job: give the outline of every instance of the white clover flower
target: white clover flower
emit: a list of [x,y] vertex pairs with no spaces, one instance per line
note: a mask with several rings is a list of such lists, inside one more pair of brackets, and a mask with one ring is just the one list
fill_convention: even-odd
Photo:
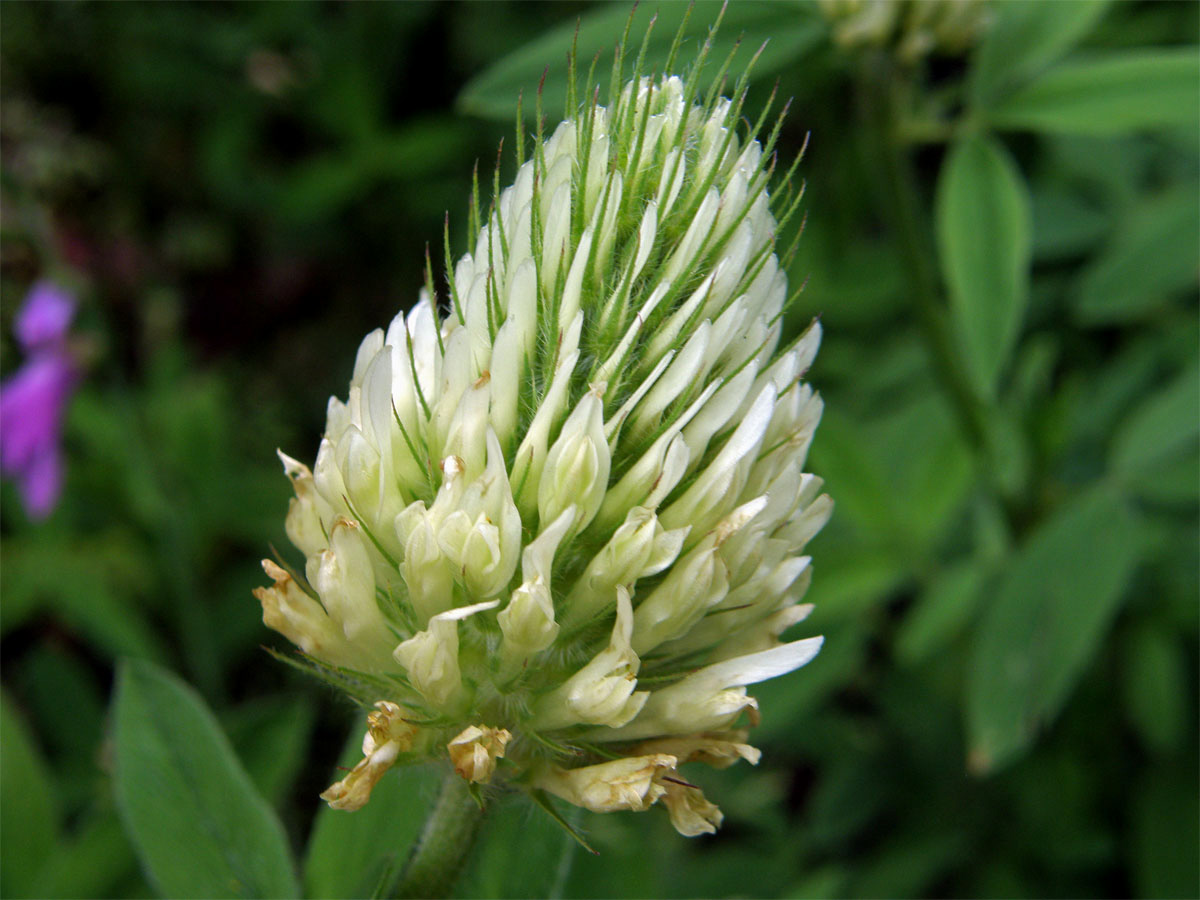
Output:
[[605,108],[593,95],[524,158],[519,139],[517,175],[483,218],[473,209],[473,250],[451,265],[447,241],[448,295],[439,305],[429,276],[416,306],[361,342],[346,401],[330,399],[326,429],[313,469],[280,454],[296,492],[287,515],[287,535],[306,558],[303,573],[265,562],[274,586],[257,590],[267,624],[294,642],[318,671],[372,707],[362,763],[323,795],[334,807],[358,808],[389,765],[441,756],[467,781],[549,793],[594,811],[646,809],[660,800],[685,836],[715,831],[722,813],[675,770],[693,760],[720,766],[760,758],[738,721],[757,722],[757,704],[746,687],[801,667],[819,651],[821,637],[781,643],[778,637],[811,609],[799,603],[812,572],[804,548],[832,510],[818,478],[800,471],[821,412],[821,399],[802,381],[820,342],[819,324],[780,347],[788,287],[774,244],[781,225],[772,211],[773,140],[739,132],[745,92],[697,103],[695,79],[637,77]]

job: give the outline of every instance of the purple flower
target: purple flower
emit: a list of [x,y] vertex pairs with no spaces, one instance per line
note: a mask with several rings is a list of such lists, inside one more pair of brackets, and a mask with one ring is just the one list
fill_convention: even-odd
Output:
[[36,519],[45,518],[53,509],[61,492],[63,469],[60,442],[62,422],[66,406],[77,382],[77,369],[67,347],[67,332],[75,311],[75,301],[67,292],[52,283],[43,281],[34,285],[14,322],[15,335],[29,357],[24,365],[0,386],[0,471],[15,479],[29,515]]

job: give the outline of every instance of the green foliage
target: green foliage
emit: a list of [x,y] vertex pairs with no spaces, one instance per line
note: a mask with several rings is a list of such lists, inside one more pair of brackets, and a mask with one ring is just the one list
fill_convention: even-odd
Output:
[[939,648],[952,641],[966,626],[980,605],[988,573],[987,566],[974,559],[946,565],[922,593],[905,619],[895,641],[898,660],[911,665],[922,661]]
[[990,137],[968,137],[952,147],[939,179],[937,213],[939,247],[952,310],[960,330],[970,368],[982,393],[992,395],[1019,333],[1027,300],[1031,236],[1029,201],[1024,183],[1014,162],[1001,145]]
[[1195,360],[1180,375],[1169,384],[1151,395],[1118,428],[1114,437],[1111,465],[1115,472],[1130,475],[1167,462],[1194,449],[1200,429],[1200,368]]
[[[562,898],[575,858],[585,853],[571,833],[547,813],[523,796],[497,798],[489,807],[479,847],[456,892],[464,897],[527,898]],[[568,815],[568,824],[578,824],[581,817],[574,808]],[[520,852],[514,852],[513,835],[520,835]]]
[[1066,3],[1011,2],[1000,4],[994,11],[995,19],[976,50],[969,80],[972,102],[985,105],[1055,61],[1086,36],[1106,10],[1112,0],[1078,0]]
[[1102,640],[1140,555],[1141,529],[1120,496],[1106,486],[1098,486],[1048,517],[1015,553],[983,620],[968,674],[966,704],[971,767],[985,773],[1010,761],[1034,741],[1040,729],[1055,716]]
[[137,863],[120,820],[113,809],[97,813],[79,826],[69,839],[60,842],[44,863],[31,895],[46,898],[66,898],[120,893],[133,881],[137,871]]
[[6,849],[0,869],[0,888],[6,896],[35,896],[36,875],[53,849],[59,828],[59,817],[50,775],[24,724],[6,696],[0,696],[0,718],[4,739],[0,746],[0,790],[7,798],[3,805],[0,829],[5,835]]
[[185,897],[291,897],[299,894],[283,828],[240,764],[212,714],[192,689],[149,662],[126,662],[120,667],[115,702],[115,785],[122,816],[152,881],[165,895]]
[[[395,881],[434,801],[442,773],[429,768],[409,767],[390,772],[374,789],[372,803],[353,813],[323,807],[316,815],[305,858],[303,881],[306,896],[316,898],[348,898],[374,896],[377,886]],[[354,733],[339,760],[343,769],[361,760],[361,737]]]
[[1102,326],[1145,319],[1161,312],[1173,298],[1191,287],[1200,263],[1200,250],[1191,238],[1200,231],[1200,212],[1195,201],[1200,184],[1186,183],[1168,191],[1142,199],[1127,213],[1127,218],[1118,224],[1111,241],[1085,268],[1078,282],[1075,309],[1082,324]]
[[[733,75],[760,49],[745,110],[751,119],[773,93],[793,100],[778,142],[781,160],[805,146],[805,229],[787,275],[802,290],[785,325],[792,334],[821,314],[826,338],[810,377],[827,404],[808,467],[823,477],[838,509],[812,547],[814,614],[793,635],[825,634],[823,652],[797,676],[759,685],[761,765],[684,773],[720,800],[727,820],[718,837],[683,841],[657,813],[567,818],[601,854],[587,854],[540,809],[487,791],[488,820],[458,896],[1196,896],[1200,891],[1197,663],[1200,659],[1200,377],[1198,359],[1200,6],[1004,0],[970,46],[900,55],[903,15],[877,42],[850,42],[813,2],[729,3],[702,86],[707,88],[740,37]],[[566,51],[574,41],[603,86],[632,4],[48,4],[6,3],[0,45],[5,226],[0,271],[3,375],[20,365],[10,322],[31,279],[53,273],[78,290],[82,382],[65,425],[66,484],[60,508],[44,523],[29,522],[7,481],[0,506],[0,627],[4,656],[0,762],[0,896],[296,895],[290,854],[299,849],[306,897],[368,896],[394,879],[434,801],[440,770],[392,771],[360,812],[329,811],[315,795],[360,757],[362,711],[350,715],[329,690],[281,666],[260,646],[281,647],[250,594],[273,544],[291,562],[282,525],[289,490],[272,452],[277,445],[311,458],[328,394],[342,390],[361,336],[413,302],[424,279],[423,245],[462,247],[473,160],[486,172],[518,111],[532,130],[539,82],[548,129],[566,103]],[[630,26],[633,47],[657,12],[642,68],[661,72],[687,3],[639,3]],[[678,58],[690,61],[722,4],[697,2]]]
[[289,699],[275,698],[244,705],[227,714],[222,724],[256,788],[271,804],[279,804],[306,763],[305,755],[310,742],[316,712],[306,698],[294,697]]
[[1200,75],[1196,70],[1200,60],[1194,47],[1137,53],[1127,52],[1095,59],[1065,62],[1010,95],[990,112],[990,121],[1000,128],[1023,128],[1037,131],[1101,135],[1174,125],[1190,126],[1194,131],[1200,114]]
[[[604,83],[613,47],[627,25],[633,38],[630,46],[638,48],[652,18],[654,23],[645,47],[643,73],[663,72],[681,24],[687,19],[684,45],[677,52],[678,59],[687,66],[723,8],[719,0],[701,0],[694,4],[671,3],[658,6],[647,4],[636,10],[620,4],[600,6],[577,21],[564,24],[506,56],[475,76],[459,93],[458,104],[463,113],[512,122],[517,95],[524,97],[522,112],[531,119],[536,115],[535,97],[540,93],[549,128],[553,127],[567,101],[567,53],[574,45],[581,67],[596,59],[599,83]],[[773,75],[814,48],[825,35],[825,25],[813,7],[793,1],[746,0],[724,7],[721,26],[712,43],[711,57],[719,62],[741,47],[740,63],[762,49],[754,71],[757,78]],[[720,67],[713,64],[699,80],[700,91],[709,89]]]

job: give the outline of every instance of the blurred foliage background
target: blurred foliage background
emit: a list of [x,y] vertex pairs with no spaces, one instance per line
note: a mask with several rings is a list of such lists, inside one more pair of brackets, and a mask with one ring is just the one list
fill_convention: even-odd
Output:
[[[827,635],[822,655],[800,673],[761,686],[763,764],[712,774],[727,822],[715,838],[681,840],[658,814],[593,816],[580,823],[602,855],[592,858],[523,807],[502,803],[459,891],[462,896],[1195,896],[1200,893],[1197,723],[1198,609],[1200,155],[1196,3],[871,3],[734,2],[726,13],[717,56],[744,34],[740,64],[769,36],[754,73],[752,110],[776,90],[792,100],[782,146],[804,156],[807,222],[790,275],[807,284],[790,328],[821,315],[827,337],[811,377],[827,406],[810,461],[839,506],[816,542],[810,632]],[[490,174],[497,148],[548,65],[546,104],[558,116],[565,52],[578,21],[581,55],[612,51],[629,6],[520,2],[137,4],[7,2],[0,11],[3,374],[19,367],[10,321],[33,279],[50,276],[80,297],[75,344],[87,370],[66,422],[67,481],[61,506],[46,522],[29,522],[11,485],[2,487],[0,582],[3,676],[0,892],[7,896],[154,896],[189,876],[134,826],[113,775],[120,739],[107,706],[120,659],[143,659],[179,674],[203,699],[181,691],[200,732],[200,778],[267,801],[280,818],[307,897],[366,896],[389,856],[402,860],[434,792],[428,771],[392,773],[362,813],[331,813],[316,798],[362,724],[347,703],[270,658],[262,645],[289,651],[262,623],[250,589],[264,581],[257,560],[280,546],[289,486],[272,451],[313,457],[328,395],[344,391],[360,337],[417,299],[427,243],[437,257],[447,210],[455,255],[463,248],[472,165]],[[643,3],[634,34],[658,8],[663,52],[685,5]],[[720,7],[699,2],[689,32],[700,36]],[[237,756],[228,755],[204,708],[211,708]]]

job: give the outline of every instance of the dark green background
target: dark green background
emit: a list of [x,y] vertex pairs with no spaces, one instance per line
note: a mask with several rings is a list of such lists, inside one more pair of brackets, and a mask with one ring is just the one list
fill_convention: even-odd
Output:
[[[793,100],[780,145],[789,162],[807,138],[805,228],[790,276],[808,283],[788,327],[821,315],[827,339],[810,376],[827,406],[810,462],[839,506],[813,545],[815,615],[802,629],[827,635],[823,653],[803,671],[760,687],[762,764],[710,775],[703,784],[727,816],[717,837],[682,840],[659,811],[578,819],[601,856],[588,857],[525,807],[501,802],[460,893],[483,896],[1197,896],[1198,405],[1196,4],[996,4],[993,30],[976,51],[898,66],[888,49],[841,48],[809,3],[733,4],[724,39],[773,37],[750,89],[753,116],[772,89]],[[81,297],[76,332],[89,372],[66,422],[68,477],[62,505],[47,523],[27,522],[11,484],[3,487],[0,583],[4,698],[0,891],[9,896],[149,896],[171,884],[148,854],[146,875],[124,826],[136,832],[138,784],[129,784],[109,707],[118,660],[141,657],[180,674],[215,712],[255,787],[278,812],[310,895],[350,896],[371,891],[383,850],[402,851],[431,797],[428,772],[393,774],[360,818],[313,816],[358,714],[345,701],[269,658],[260,645],[289,649],[260,623],[258,559],[286,543],[281,526],[289,489],[272,451],[313,457],[328,395],[343,393],[359,339],[416,299],[428,243],[437,263],[446,212],[456,255],[464,246],[472,165],[489,179],[500,138],[511,134],[517,91],[563,60],[563,33],[521,49],[584,16],[580,42],[611,49],[627,8],[573,3],[7,3],[0,6],[3,373],[19,366],[10,320],[33,278],[55,276]],[[1031,121],[1029,91],[1079,64],[1085,102],[1069,116]],[[973,356],[973,322],[999,311],[1014,323],[1001,359]],[[1108,83],[1086,65],[1107,59],[1149,76],[1131,98],[1124,68]],[[166,690],[136,666],[121,676],[147,697]],[[1189,75],[1156,76],[1160,54],[1190,62]]]

